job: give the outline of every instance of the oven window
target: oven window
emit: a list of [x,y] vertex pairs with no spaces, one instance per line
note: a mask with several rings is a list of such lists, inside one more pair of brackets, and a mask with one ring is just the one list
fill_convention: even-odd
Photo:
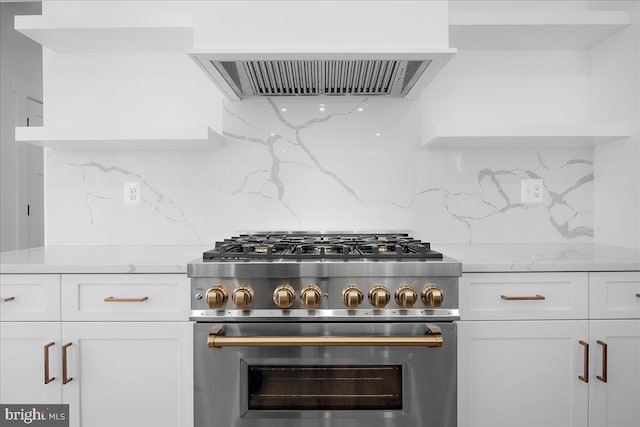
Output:
[[402,409],[402,365],[364,366],[298,366],[248,366],[248,408],[255,410],[371,410]]

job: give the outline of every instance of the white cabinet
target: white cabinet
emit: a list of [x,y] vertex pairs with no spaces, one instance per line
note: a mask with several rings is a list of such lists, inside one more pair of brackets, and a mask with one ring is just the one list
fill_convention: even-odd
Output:
[[54,321],[60,319],[60,276],[56,275],[0,275],[0,321]]
[[63,275],[62,282],[63,291],[62,306],[62,320],[103,321],[148,321],[187,321],[189,316],[189,283],[186,275],[174,274],[74,274],[72,275]]
[[578,343],[588,336],[587,321],[494,321],[480,322],[459,322],[458,329],[459,344],[458,387],[459,426],[514,427],[523,426],[586,426],[588,414],[588,385],[578,378],[584,371],[584,347]]
[[588,273],[570,273],[558,272],[556,273],[510,273],[488,274],[464,274],[461,280],[460,305],[461,317],[465,320],[496,320],[573,319],[586,319],[588,315]]
[[[6,404],[35,403],[49,404],[62,403],[60,347],[60,322],[0,322],[0,403]],[[53,381],[47,381],[45,373],[48,365],[49,377]]]
[[640,426],[640,320],[598,320],[589,322],[590,338],[590,362],[589,405],[589,426],[608,427],[635,427]]
[[[12,306],[10,321],[0,321],[0,403],[69,403],[70,424],[77,427],[126,426],[172,426],[188,427],[193,425],[193,364],[192,323],[188,321],[188,283],[184,275],[102,275],[2,276],[2,296],[9,289],[15,299],[7,302],[7,306],[19,298],[24,304]],[[45,317],[52,322],[27,321]],[[32,290],[48,289],[44,295]],[[28,301],[34,301],[35,308],[28,305]],[[56,303],[47,302],[49,295]]]
[[[461,319],[458,325],[458,410],[459,426],[552,426],[637,427],[640,423],[640,316],[639,310],[640,272],[588,273],[588,284],[586,273],[497,273],[464,275],[461,281],[460,297]],[[517,299],[504,299],[503,294]]]
[[589,314],[591,319],[607,319],[640,318],[640,272],[619,272],[615,273],[589,273],[589,290],[590,294],[589,309]]
[[193,412],[192,375],[192,325],[187,322],[154,323],[148,322],[65,322],[62,332],[62,344],[73,344],[67,348],[68,362],[68,375],[74,379],[63,387],[63,401],[70,404],[71,426],[96,427],[118,426],[123,427],[162,426],[171,427],[192,425]]

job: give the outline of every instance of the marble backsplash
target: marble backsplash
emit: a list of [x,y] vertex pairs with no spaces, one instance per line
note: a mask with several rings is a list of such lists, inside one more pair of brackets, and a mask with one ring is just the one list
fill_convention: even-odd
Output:
[[[500,148],[433,150],[421,146],[421,111],[419,103],[401,100],[314,101],[244,101],[225,105],[224,144],[209,150],[172,150],[117,151],[45,150],[46,243],[52,245],[163,244],[208,244],[245,230],[405,230],[422,239],[440,243],[593,242],[593,150],[588,148],[556,149],[504,149]],[[520,180],[524,178],[544,178],[545,190],[543,205],[527,205],[520,202]],[[124,182],[141,182],[142,206],[123,205]]]

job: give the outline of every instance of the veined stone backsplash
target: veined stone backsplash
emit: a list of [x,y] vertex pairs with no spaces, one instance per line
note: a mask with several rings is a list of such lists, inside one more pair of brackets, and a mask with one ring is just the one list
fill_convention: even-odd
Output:
[[[224,116],[225,140],[221,146],[208,150],[82,151],[46,150],[46,243],[52,245],[161,244],[210,244],[241,231],[272,230],[403,230],[431,242],[487,243],[522,242],[589,242],[593,240],[593,151],[589,148],[561,149],[505,149],[501,148],[432,150],[421,147],[420,104],[402,100],[326,101],[284,101],[259,100],[227,103]],[[520,203],[520,179],[543,178],[545,186],[544,205],[527,205]],[[142,206],[123,205],[123,182],[141,182]]]

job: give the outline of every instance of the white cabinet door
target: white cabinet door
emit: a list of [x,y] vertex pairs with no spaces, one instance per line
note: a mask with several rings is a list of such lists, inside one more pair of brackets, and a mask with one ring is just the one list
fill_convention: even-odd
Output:
[[0,321],[60,321],[60,275],[41,275],[37,274],[29,275],[15,275],[1,274],[0,279]]
[[[49,404],[62,403],[60,360],[60,322],[0,322],[0,402],[4,404]],[[46,384],[45,370],[48,364],[49,378],[55,378]]]
[[69,322],[63,324],[62,337],[63,344],[71,343],[67,350],[69,375],[73,380],[63,387],[63,401],[70,404],[71,426],[94,427],[192,426],[193,422],[192,324],[185,322]]
[[460,317],[465,320],[513,320],[588,319],[588,273],[555,273],[492,273],[464,274],[460,281]]
[[590,319],[636,319],[640,318],[640,272],[597,272],[595,273],[589,273],[589,315]]
[[190,297],[189,293],[190,287],[187,275],[175,274],[66,274],[62,276],[62,321],[188,321],[189,315]]
[[495,427],[543,426],[548,427],[586,427],[588,422],[588,384],[577,378],[584,373],[584,347],[578,340],[588,340],[588,321],[484,321],[479,322],[459,322],[458,327],[458,367],[458,415],[460,427],[478,426]]
[[[590,426],[605,427],[635,427],[640,426],[640,320],[600,320],[590,322],[591,367],[589,405],[590,419]],[[604,344],[606,344],[606,365],[604,361]],[[603,374],[606,366],[606,383]]]

